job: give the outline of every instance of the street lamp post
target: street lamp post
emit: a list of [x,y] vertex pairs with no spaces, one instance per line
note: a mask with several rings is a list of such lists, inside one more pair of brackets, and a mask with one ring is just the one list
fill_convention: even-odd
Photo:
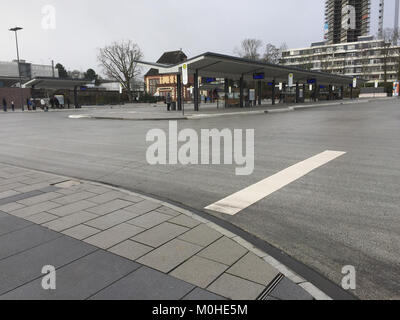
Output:
[[11,31],[15,33],[16,44],[17,56],[18,70],[20,87],[21,105],[21,110],[24,111],[24,102],[22,86],[22,78],[20,64],[19,50],[18,41],[18,36],[17,32],[23,29],[24,28],[18,27],[14,27],[16,28],[12,28],[8,30]]

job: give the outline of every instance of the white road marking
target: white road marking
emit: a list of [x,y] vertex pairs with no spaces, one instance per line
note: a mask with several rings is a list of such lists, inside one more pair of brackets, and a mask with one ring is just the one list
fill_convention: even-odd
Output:
[[78,119],[89,118],[92,116],[88,115],[69,115],[69,118],[72,119]]
[[245,209],[275,192],[306,175],[318,168],[347,153],[346,152],[334,151],[326,151],[290,167],[270,177],[236,193],[224,199],[205,208],[207,210],[218,212],[229,215],[235,215]]

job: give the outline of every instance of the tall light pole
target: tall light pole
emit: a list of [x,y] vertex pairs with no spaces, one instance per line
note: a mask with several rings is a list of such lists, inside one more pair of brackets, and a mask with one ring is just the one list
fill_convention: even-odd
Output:
[[19,50],[18,41],[18,31],[23,30],[23,28],[19,27],[15,27],[8,30],[11,31],[15,33],[16,44],[17,56],[18,69],[20,88],[21,106],[21,110],[24,111],[24,102],[22,86],[22,78],[20,64]]
[[396,45],[398,44],[399,28],[399,17],[400,1],[398,0],[396,0],[395,3],[395,14],[394,31],[394,45]]

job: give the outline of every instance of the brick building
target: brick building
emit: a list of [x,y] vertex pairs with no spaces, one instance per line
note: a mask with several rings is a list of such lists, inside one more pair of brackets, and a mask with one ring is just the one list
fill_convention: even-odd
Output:
[[[169,93],[175,102],[177,99],[177,78],[176,74],[164,74],[160,75],[157,69],[151,69],[145,74],[144,79],[146,86],[146,93],[155,96],[166,97]],[[184,62],[187,60],[186,54],[180,50],[177,51],[165,52],[156,63],[167,65],[173,65]],[[183,87],[183,96],[186,101],[191,99],[190,87],[194,85],[194,80],[193,76],[189,76],[189,84]]]

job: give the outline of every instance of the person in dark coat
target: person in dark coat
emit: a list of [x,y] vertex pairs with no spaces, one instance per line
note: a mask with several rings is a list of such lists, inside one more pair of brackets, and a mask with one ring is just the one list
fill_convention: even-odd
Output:
[[5,98],[3,98],[3,111],[6,112],[7,112],[7,102]]
[[70,101],[69,97],[67,97],[67,101],[66,99],[68,109],[70,109],[70,105],[71,101]]
[[54,98],[55,106],[58,110],[60,107],[60,103],[58,99],[56,98]]
[[166,98],[167,110],[168,112],[172,110],[171,109],[172,99],[170,94],[169,92]]
[[33,98],[31,98],[30,101],[32,108],[32,110],[36,111],[36,106],[35,102]]
[[53,97],[49,99],[51,100],[49,101],[52,109],[54,109],[55,104],[55,100]]
[[15,110],[15,105],[14,101],[11,101],[11,106],[13,113]]

